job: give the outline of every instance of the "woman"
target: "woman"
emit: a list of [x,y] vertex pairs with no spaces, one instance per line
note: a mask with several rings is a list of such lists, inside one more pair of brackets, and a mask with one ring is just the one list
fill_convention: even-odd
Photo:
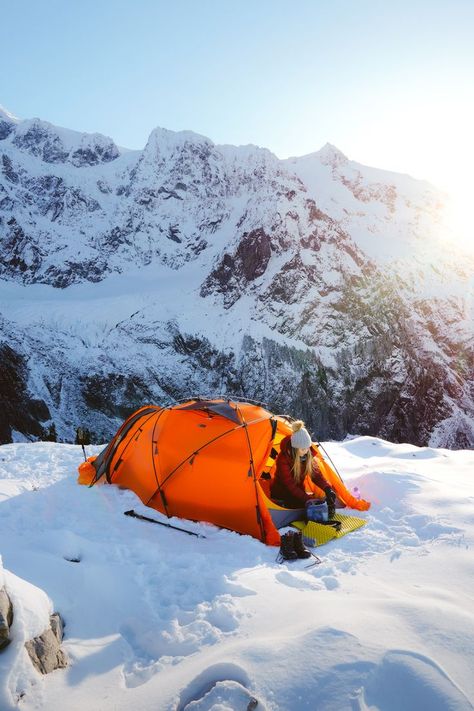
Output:
[[307,501],[315,498],[315,494],[306,492],[304,486],[305,479],[308,474],[313,482],[325,492],[330,518],[334,515],[334,504],[336,496],[329,484],[322,474],[315,458],[311,446],[311,438],[304,426],[304,422],[300,420],[292,423],[293,434],[282,439],[279,454],[276,461],[276,472],[272,488],[272,498],[276,500],[282,500],[286,508],[298,508],[305,507]]

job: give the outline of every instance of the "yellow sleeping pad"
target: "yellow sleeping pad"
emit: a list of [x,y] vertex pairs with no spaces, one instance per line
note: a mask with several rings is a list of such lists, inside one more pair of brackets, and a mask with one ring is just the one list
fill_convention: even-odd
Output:
[[339,531],[331,526],[314,522],[298,521],[294,521],[291,525],[302,531],[304,544],[311,547],[320,546],[332,540],[340,537],[365,525],[367,521],[358,517],[345,515],[337,513],[333,519],[341,522],[341,527]]

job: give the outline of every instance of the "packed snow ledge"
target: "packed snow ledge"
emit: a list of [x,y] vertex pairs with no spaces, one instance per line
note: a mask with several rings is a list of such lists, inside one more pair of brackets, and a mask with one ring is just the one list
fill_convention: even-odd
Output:
[[[4,586],[15,607],[10,644],[0,654],[0,710],[95,711],[244,711],[250,707],[262,711],[423,711],[463,711],[474,708],[474,605],[473,601],[474,559],[474,453],[396,445],[366,436],[325,445],[349,487],[358,486],[363,497],[373,502],[366,527],[317,549],[323,564],[306,570],[306,560],[280,565],[275,562],[277,551],[249,537],[186,521],[179,524],[206,536],[200,538],[125,517],[122,512],[131,508],[149,515],[132,492],[105,485],[87,489],[76,484],[76,469],[83,456],[78,446],[47,443],[3,445],[0,449],[0,511],[1,531],[0,588]],[[43,676],[32,667],[23,643],[41,633],[54,609],[65,621],[63,646],[70,666]]]

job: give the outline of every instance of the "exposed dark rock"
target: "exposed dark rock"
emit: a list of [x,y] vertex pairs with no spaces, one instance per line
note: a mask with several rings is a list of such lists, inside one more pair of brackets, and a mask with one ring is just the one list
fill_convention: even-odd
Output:
[[12,143],[21,150],[25,151],[47,163],[63,163],[68,162],[77,167],[92,166],[113,161],[119,156],[119,151],[113,141],[102,136],[88,136],[83,144],[71,152],[66,147],[53,126],[35,119],[25,131],[17,132]]
[[177,200],[182,200],[183,198],[179,195],[177,194],[175,190],[171,190],[161,186],[157,192],[163,196],[165,200],[172,198],[179,199]]
[[13,140],[13,144],[48,163],[62,163],[66,161],[68,157],[68,153],[58,135],[54,133],[52,129],[36,121],[22,134],[17,134]]
[[265,271],[271,256],[271,243],[270,238],[263,229],[258,229],[249,233],[245,233],[239,243],[236,253],[237,260],[241,262],[242,274],[247,281],[252,281],[262,275]]
[[306,202],[306,206],[309,212],[309,220],[312,222],[319,222],[319,221],[328,223],[332,223],[334,221],[330,217],[319,209],[315,204],[314,200],[308,199]]
[[19,182],[19,178],[18,174],[13,167],[13,164],[10,158],[6,154],[2,154],[2,172],[10,183],[16,184]]
[[42,255],[41,251],[34,243],[30,236],[26,234],[22,227],[17,222],[13,216],[8,219],[6,229],[3,233],[0,233],[0,247],[3,257],[0,266],[0,274],[8,276],[14,276],[21,275],[23,281],[27,282],[32,281],[42,261]]
[[201,252],[208,247],[208,243],[205,239],[201,239],[195,244],[191,246],[191,251],[196,255],[197,255]]
[[110,194],[113,192],[111,187],[103,180],[97,180],[97,185],[101,193],[106,194]]
[[0,119],[0,140],[4,140],[5,139],[11,134],[14,129],[14,125],[12,123],[5,121],[2,119]]
[[223,218],[222,216],[215,219],[206,220],[199,225],[200,231],[208,232],[212,234],[216,232],[218,228],[222,225]]
[[[2,184],[0,184],[0,210],[4,211],[5,213],[12,210],[16,202],[10,198],[9,194]],[[0,227],[3,223],[4,219],[0,214]]]
[[56,194],[51,201],[46,213],[50,216],[52,221],[56,220],[64,213],[73,214],[83,212],[94,212],[101,209],[100,204],[94,199],[86,196],[81,190],[74,188],[67,188],[62,192]]
[[159,191],[149,188],[145,188],[136,193],[135,202],[140,205],[147,206],[152,206],[159,193],[162,191],[162,187]]
[[27,382],[28,376],[28,370],[26,359],[6,344],[0,342],[0,397],[3,405],[0,411],[0,444],[11,442],[12,428],[34,438],[41,438],[44,434],[44,428],[40,423],[51,416],[45,402],[29,397]]
[[104,247],[114,251],[118,249],[121,245],[127,243],[128,239],[128,232],[126,229],[115,226],[108,233],[104,235],[103,240]]
[[385,204],[391,214],[395,212],[395,204],[397,197],[396,187],[394,185],[372,184],[367,184],[363,179],[362,175],[359,172],[355,179],[349,179],[343,176],[338,176],[341,181],[352,193],[360,201],[366,203],[373,201]]
[[96,165],[113,161],[120,155],[117,147],[111,140],[107,145],[97,144],[92,147],[79,148],[71,154],[71,163],[77,167],[81,167],[87,165]]
[[57,288],[63,289],[73,284],[81,282],[85,280],[92,282],[98,282],[102,280],[107,269],[104,257],[103,255],[86,262],[75,262],[71,260],[66,260],[62,265],[48,267],[42,276],[38,281],[49,284]]
[[178,353],[188,356],[192,361],[198,371],[202,371],[208,368],[217,373],[219,378],[223,377],[226,370],[232,370],[234,355],[225,354],[211,345],[207,338],[198,338],[187,334],[175,333],[172,342],[174,350]]
[[214,291],[223,294],[224,306],[228,308],[235,303],[239,297],[239,293],[237,273],[235,262],[235,258],[226,252],[222,258],[220,263],[208,276],[203,283],[199,294],[203,297],[210,296]]
[[318,285],[318,271],[316,265],[304,265],[298,252],[287,263],[283,265],[268,287],[263,297],[263,301],[277,301],[286,304],[291,304],[300,301],[303,297],[305,292],[313,285]]
[[63,216],[76,218],[83,213],[94,212],[101,209],[100,205],[95,199],[88,196],[78,188],[69,186],[62,178],[51,175],[42,175],[42,176],[26,179],[22,182],[26,191],[22,194],[23,200],[35,205],[41,215],[49,217],[51,222],[60,221]]
[[145,402],[152,402],[149,391],[144,381],[135,376],[128,376],[116,373],[108,374],[90,374],[81,378],[81,385],[82,395],[87,406],[93,410],[97,410],[110,416],[124,419]]
[[301,242],[302,247],[306,249],[310,249],[314,252],[319,252],[321,248],[322,242],[326,241],[326,237],[325,233],[321,230],[316,229],[304,236]]
[[206,296],[213,292],[222,293],[224,297],[224,304],[227,308],[237,301],[246,285],[264,274],[271,257],[271,239],[261,227],[243,235],[234,254],[225,253],[219,265],[212,271],[204,282],[201,289],[201,295]]
[[170,225],[167,232],[167,237],[171,240],[175,242],[180,243],[182,242],[182,240],[179,235],[180,235],[180,231],[177,225]]

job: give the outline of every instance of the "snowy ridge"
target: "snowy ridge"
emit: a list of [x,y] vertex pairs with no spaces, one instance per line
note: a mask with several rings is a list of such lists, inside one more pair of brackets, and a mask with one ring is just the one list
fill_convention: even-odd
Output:
[[[127,508],[161,517],[142,506],[133,493],[105,485],[90,489],[76,485],[76,469],[83,457],[80,447],[47,443],[3,445],[0,449],[0,502],[2,522],[2,561],[0,577],[16,607],[10,646],[0,654],[0,707],[5,711],[18,708],[57,711],[82,709],[160,711],[206,711],[246,709],[252,696],[263,711],[312,710],[317,706],[338,711],[402,709],[473,709],[474,692],[471,663],[474,648],[474,610],[471,592],[474,534],[472,485],[473,453],[398,445],[370,437],[358,437],[324,445],[350,488],[356,486],[372,503],[366,527],[316,550],[323,564],[306,570],[304,560],[280,565],[275,563],[276,550],[248,537],[191,521],[170,521],[207,537],[200,539],[122,516]],[[53,607],[65,620],[64,648],[71,663],[67,669],[42,677],[32,668],[22,644],[42,629]],[[88,448],[89,455],[101,448]]]
[[[108,439],[125,415],[145,401],[160,403],[200,392],[225,392],[266,401],[273,409],[303,416],[318,437],[342,437],[349,432],[380,435],[398,441],[454,447],[473,446],[473,259],[445,247],[449,231],[443,221],[443,196],[427,183],[352,162],[330,143],[311,155],[282,161],[266,149],[253,146],[220,146],[192,131],[153,130],[143,151],[122,151],[106,138],[59,129],[38,119],[18,121],[3,113],[0,119],[0,239],[1,349],[9,373],[2,393],[9,404],[0,421],[0,441],[11,441],[13,429],[24,437],[42,437],[53,422],[60,437],[70,441],[78,424],[88,423],[98,439]],[[10,390],[14,379],[21,383],[21,402]]]
[[0,119],[9,123],[18,123],[20,120],[5,108],[1,105],[0,106]]
[[38,118],[19,120],[0,106],[1,136],[4,140],[8,138],[15,147],[48,163],[70,163],[76,167],[101,162],[107,162],[117,157],[119,152],[113,141],[99,133],[87,134],[55,126]]

